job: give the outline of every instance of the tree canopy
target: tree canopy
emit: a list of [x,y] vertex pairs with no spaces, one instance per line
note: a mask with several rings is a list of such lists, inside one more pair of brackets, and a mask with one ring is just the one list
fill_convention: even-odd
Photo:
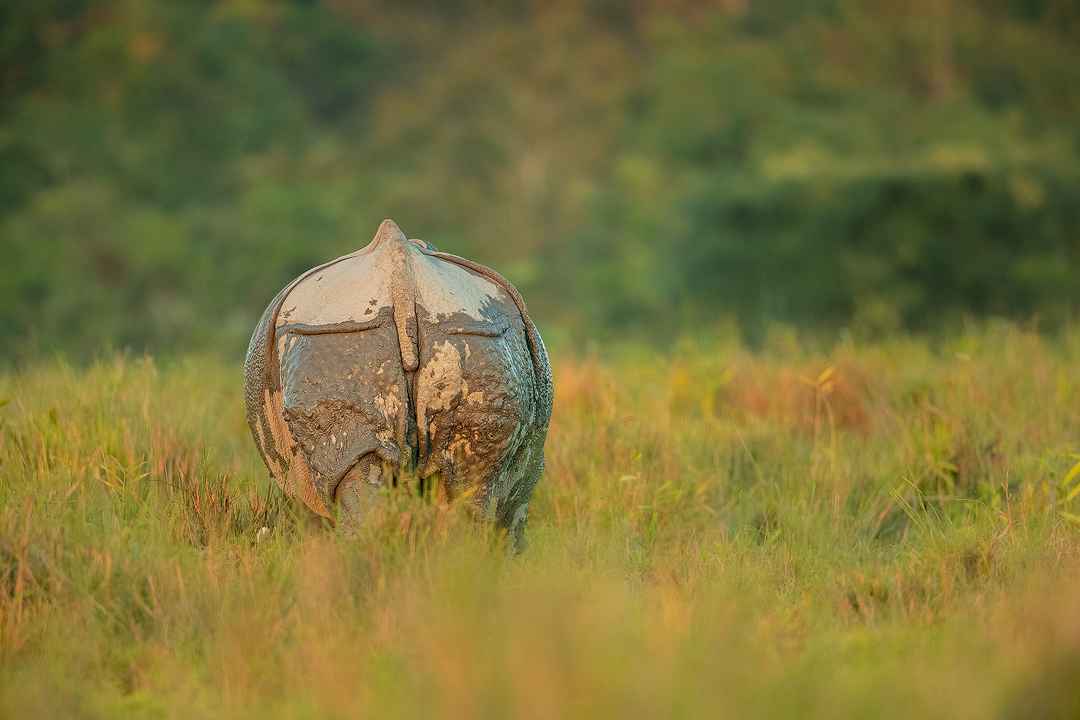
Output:
[[240,354],[259,314],[278,290],[304,269],[365,245],[385,216],[395,219],[408,234],[494,267],[518,285],[542,329],[563,340],[631,334],[659,337],[731,316],[751,335],[771,320],[866,333],[931,328],[970,314],[1057,320],[1074,316],[1080,301],[1080,13],[1072,0],[636,0],[408,0],[0,0],[0,355],[59,351],[82,356],[106,345],[163,350],[220,348]]

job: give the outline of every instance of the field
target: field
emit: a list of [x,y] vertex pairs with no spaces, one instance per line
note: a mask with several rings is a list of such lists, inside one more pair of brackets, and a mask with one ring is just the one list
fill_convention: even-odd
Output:
[[617,718],[704,717],[1044,718],[1080,716],[1080,328],[1045,336],[993,321],[944,342],[910,338],[810,349],[779,327],[753,353],[722,333],[658,353],[633,346],[554,356],[556,403],[547,446],[548,467],[532,503],[527,549],[515,558],[457,507],[388,495],[386,513],[356,539],[313,526],[267,479],[244,423],[240,365],[198,356],[156,361],[124,355],[82,369],[51,360],[0,377],[0,562],[0,717],[5,718]]

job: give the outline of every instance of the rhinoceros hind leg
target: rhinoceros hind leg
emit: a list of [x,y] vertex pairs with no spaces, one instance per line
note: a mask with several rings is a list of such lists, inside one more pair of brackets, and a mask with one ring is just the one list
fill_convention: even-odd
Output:
[[519,479],[510,489],[508,495],[498,501],[495,510],[495,527],[506,531],[507,549],[511,554],[521,553],[525,548],[525,528],[528,518],[528,507],[535,487],[539,480],[544,468],[543,437],[539,437],[519,449],[515,455],[508,469],[508,474]]
[[357,534],[370,517],[375,507],[382,490],[390,476],[387,472],[386,463],[373,452],[363,455],[336,487],[335,496],[339,526],[344,534],[352,536]]

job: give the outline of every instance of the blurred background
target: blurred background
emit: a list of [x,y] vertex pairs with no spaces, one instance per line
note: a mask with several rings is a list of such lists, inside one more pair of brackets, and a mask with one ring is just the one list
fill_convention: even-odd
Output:
[[496,268],[518,286],[548,341],[567,348],[618,338],[663,345],[680,334],[722,325],[754,344],[773,323],[868,338],[895,332],[938,332],[979,317],[999,316],[1049,327],[1076,317],[1080,289],[1080,3],[1063,0],[0,0],[0,362],[59,352],[76,359],[110,348],[160,353],[210,351],[240,358],[260,313],[280,288],[304,270],[367,244],[383,218],[391,217],[410,235]]

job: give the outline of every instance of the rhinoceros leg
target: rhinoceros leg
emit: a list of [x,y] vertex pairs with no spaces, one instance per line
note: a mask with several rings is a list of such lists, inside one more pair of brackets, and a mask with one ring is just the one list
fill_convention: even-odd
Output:
[[290,498],[299,495],[313,514],[330,517],[322,500],[317,494],[308,469],[297,445],[283,417],[283,400],[281,382],[275,357],[274,320],[287,291],[287,287],[275,299],[265,311],[251,340],[245,362],[245,401],[246,417],[258,450],[272,477]]
[[368,454],[399,467],[413,465],[409,439],[415,433],[409,413],[408,381],[397,359],[397,339],[393,323],[389,321],[358,331],[329,331],[319,328],[287,331],[280,351],[284,419],[310,470],[311,482],[321,501],[330,509],[336,501],[336,487],[349,474],[356,475]]
[[532,440],[523,444],[512,456],[504,474],[509,482],[509,486],[504,495],[495,500],[493,513],[496,529],[505,530],[507,537],[508,549],[514,552],[520,552],[525,547],[524,532],[528,517],[528,506],[535,487],[541,477],[544,467],[544,434],[534,432]]
[[374,453],[368,453],[361,458],[337,485],[335,493],[335,503],[338,514],[338,527],[347,535],[355,535],[369,519],[378,502],[383,488],[387,486],[392,476],[392,469],[389,464]]

